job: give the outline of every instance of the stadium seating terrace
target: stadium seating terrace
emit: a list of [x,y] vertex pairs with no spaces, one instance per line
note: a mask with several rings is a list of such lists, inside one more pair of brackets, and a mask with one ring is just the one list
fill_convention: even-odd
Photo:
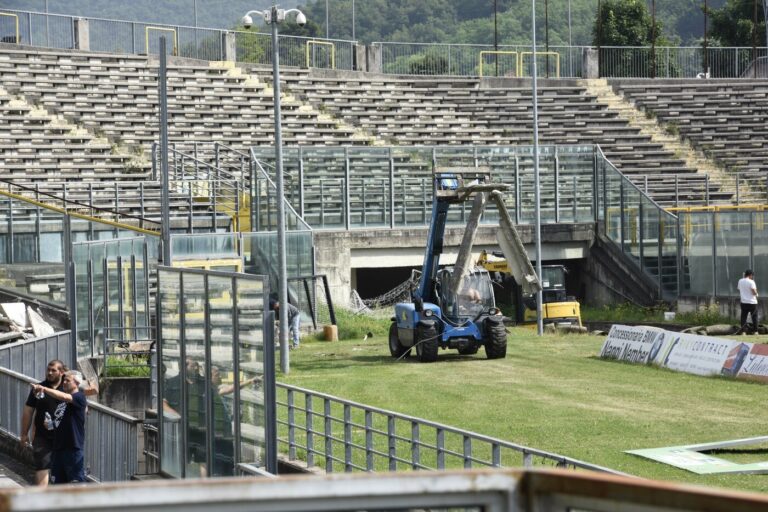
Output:
[[[0,179],[37,184],[42,190],[55,191],[65,183],[79,183],[72,190],[90,183],[91,195],[106,182],[124,182],[128,192],[149,179],[151,144],[158,139],[157,92],[158,61],[141,56],[27,48],[0,44],[0,108],[6,121],[0,131]],[[497,79],[385,76],[365,73],[284,68],[283,133],[285,146],[466,145],[524,145],[532,143],[532,103],[529,83],[525,79]],[[676,177],[681,202],[702,203],[705,182],[684,161],[602,104],[577,80],[541,80],[539,106],[540,141],[544,144],[597,144],[617,167],[662,205],[674,205]],[[173,59],[169,69],[169,141],[178,144],[217,141],[242,150],[273,144],[271,70],[261,67],[238,68],[214,63]],[[765,138],[763,105],[765,86],[748,81],[735,83],[699,81],[700,85],[649,82],[622,85],[620,89],[641,107],[654,110],[662,120],[675,119],[682,133],[723,163],[761,173]],[[710,190],[712,200],[729,201],[733,191],[719,191],[714,184]]]

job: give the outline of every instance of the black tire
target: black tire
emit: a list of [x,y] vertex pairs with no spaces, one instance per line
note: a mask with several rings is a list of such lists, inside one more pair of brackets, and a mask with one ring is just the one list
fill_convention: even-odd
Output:
[[493,359],[503,358],[506,356],[507,344],[507,336],[505,328],[503,324],[489,324],[488,335],[485,341],[485,348],[487,359]]
[[437,360],[439,347],[438,334],[436,328],[433,326],[426,327],[419,325],[416,329],[415,341],[416,351],[420,362],[425,363],[434,362]]
[[475,343],[474,344],[464,347],[458,349],[459,354],[464,355],[473,355],[477,353],[479,349],[479,344]]
[[397,326],[397,322],[392,322],[389,332],[389,346],[390,352],[393,358],[409,357],[410,353],[410,348],[405,347],[400,343],[398,333]]

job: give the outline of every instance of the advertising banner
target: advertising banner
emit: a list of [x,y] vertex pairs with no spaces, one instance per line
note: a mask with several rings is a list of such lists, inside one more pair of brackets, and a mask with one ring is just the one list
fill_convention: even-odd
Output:
[[601,350],[600,357],[625,361],[641,364],[652,363],[665,346],[666,331],[652,327],[613,325]]
[[715,337],[667,331],[654,327],[613,325],[600,351],[600,358],[615,359],[640,364],[654,364],[674,370],[699,375],[715,375],[719,374],[748,379],[754,379],[768,382],[768,344],[756,344]]
[[768,345],[764,344],[745,344],[743,343],[739,345],[747,345],[751,346],[748,352],[738,366],[737,371],[737,377],[742,378],[754,379],[768,382]]

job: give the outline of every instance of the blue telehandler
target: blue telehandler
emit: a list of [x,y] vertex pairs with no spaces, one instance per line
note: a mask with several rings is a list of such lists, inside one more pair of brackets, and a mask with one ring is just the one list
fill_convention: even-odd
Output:
[[[507,185],[490,182],[490,174],[474,168],[467,170],[449,168],[434,172],[432,214],[422,271],[418,285],[411,293],[411,301],[396,304],[389,335],[389,347],[391,355],[398,359],[410,356],[414,349],[420,362],[433,362],[437,360],[439,349],[456,349],[462,355],[476,354],[482,345],[488,359],[505,358],[507,347],[507,335],[501,312],[496,306],[490,274],[484,269],[478,267],[470,268],[472,246],[479,221],[488,198],[496,204],[499,217],[498,241],[510,265],[514,277],[530,294],[540,290],[539,281],[506,209],[501,192]],[[439,266],[448,214],[452,205],[460,205],[473,197],[472,208],[455,265],[443,268]]]

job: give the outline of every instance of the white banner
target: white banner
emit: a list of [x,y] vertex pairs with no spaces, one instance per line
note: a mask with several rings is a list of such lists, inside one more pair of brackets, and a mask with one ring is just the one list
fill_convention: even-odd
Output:
[[642,364],[647,364],[653,361],[663,349],[666,331],[654,327],[613,325],[601,350],[600,357],[614,359]]
[[673,370],[700,375],[712,375],[719,374],[768,381],[768,345],[749,343],[721,338],[672,332],[653,327],[613,325],[602,347],[599,357],[620,360],[641,364],[656,364]]

